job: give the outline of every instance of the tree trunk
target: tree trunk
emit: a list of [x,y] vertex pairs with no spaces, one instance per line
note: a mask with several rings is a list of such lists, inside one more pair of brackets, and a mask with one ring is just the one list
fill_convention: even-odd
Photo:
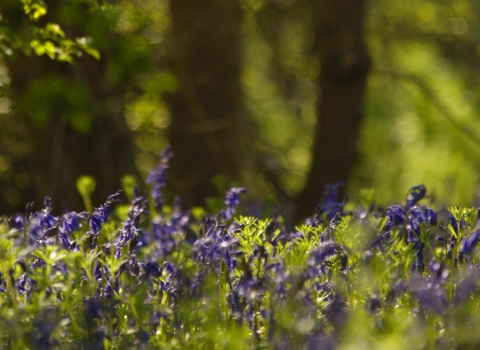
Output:
[[317,124],[314,137],[313,156],[311,168],[308,175],[306,185],[297,198],[296,205],[295,219],[299,220],[313,213],[316,206],[320,201],[326,185],[338,182],[346,182],[350,174],[355,161],[361,123],[363,116],[363,104],[367,77],[370,65],[370,60],[363,36],[366,0],[314,0],[319,12],[319,19],[317,29],[317,53],[320,58],[321,68],[319,83],[321,94],[318,100],[317,113]]
[[171,0],[172,23],[170,61],[171,67],[179,82],[179,89],[167,97],[171,109],[172,123],[169,132],[169,139],[175,154],[171,161],[169,179],[175,190],[188,206],[203,205],[206,197],[219,194],[211,180],[217,174],[224,176],[229,180],[238,179],[245,163],[244,158],[245,115],[242,102],[240,76],[241,72],[241,25],[242,13],[238,0]]

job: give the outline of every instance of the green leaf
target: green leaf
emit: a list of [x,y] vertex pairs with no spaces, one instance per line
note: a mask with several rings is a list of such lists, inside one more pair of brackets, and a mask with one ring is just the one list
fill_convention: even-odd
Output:
[[97,49],[93,47],[92,42],[93,44],[93,39],[89,37],[84,37],[80,38],[77,38],[76,42],[79,47],[87,53],[98,60],[100,59],[100,53]]
[[84,47],[83,50],[87,53],[93,57],[98,60],[100,60],[101,56],[99,51],[97,49],[90,46],[88,47]]
[[31,17],[33,20],[38,21],[39,18],[47,14],[47,8],[37,3],[36,4],[32,4],[29,8],[28,12],[26,11],[27,14],[33,12],[31,15]]
[[51,34],[60,36],[61,38],[65,38],[65,34],[58,24],[50,23],[48,23],[45,27],[45,33],[47,34]]
[[43,55],[46,51],[45,48],[40,41],[36,40],[32,40],[30,44],[31,48],[35,51],[35,54],[39,56]]
[[46,41],[43,46],[44,46],[45,50],[45,51],[47,54],[51,59],[55,59],[56,48],[53,42],[50,41]]

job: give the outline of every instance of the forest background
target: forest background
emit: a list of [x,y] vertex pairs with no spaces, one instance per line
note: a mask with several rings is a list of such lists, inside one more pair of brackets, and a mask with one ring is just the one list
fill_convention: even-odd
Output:
[[174,151],[168,179],[169,191],[180,195],[187,206],[216,203],[230,184],[249,187],[250,203],[276,203],[299,218],[311,213],[328,183],[347,181],[347,193],[355,199],[381,203],[398,202],[412,186],[424,182],[437,206],[453,203],[464,205],[479,204],[480,144],[479,110],[480,26],[480,3],[472,0],[336,0],[114,0],[110,1],[78,0],[53,1],[7,0],[0,7],[0,214],[23,211],[26,203],[33,200],[41,204],[45,195],[52,196],[57,209],[83,210],[83,203],[75,184],[80,175],[92,175],[98,183],[92,199],[98,203],[130,181],[141,183],[166,145],[171,144]]

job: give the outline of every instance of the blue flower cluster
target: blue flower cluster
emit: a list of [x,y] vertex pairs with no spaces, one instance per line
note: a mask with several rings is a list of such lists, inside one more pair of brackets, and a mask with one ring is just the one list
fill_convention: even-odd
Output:
[[[250,348],[325,348],[348,347],[348,339],[342,335],[360,327],[359,335],[369,333],[376,342],[400,327],[405,334],[422,334],[438,348],[475,348],[480,342],[472,331],[465,343],[455,338],[456,331],[466,326],[462,320],[480,305],[480,275],[476,247],[480,238],[477,209],[451,208],[450,215],[440,216],[431,208],[420,203],[426,199],[427,189],[422,185],[411,188],[403,205],[392,205],[378,213],[373,205],[354,211],[346,209],[347,199],[338,200],[340,184],[329,185],[314,215],[293,231],[286,229],[280,216],[273,219],[235,216],[236,211],[246,188],[235,187],[226,192],[224,211],[196,220],[190,210],[183,210],[178,199],[169,205],[164,203],[161,191],[166,184],[166,169],[173,152],[168,148],[161,154],[159,164],[148,176],[147,183],[151,184],[154,215],[148,211],[150,198],[142,196],[138,187],[122,221],[114,205],[123,199],[120,190],[91,212],[70,212],[57,216],[52,213],[52,200],[47,197],[41,210],[34,212],[32,203],[27,205],[25,214],[14,216],[1,224],[0,249],[0,305],[0,329],[18,329],[0,337],[0,347],[61,348],[76,343],[81,348],[131,347],[144,348],[219,347],[230,347],[241,343]],[[399,311],[406,317],[402,325],[393,326]],[[357,325],[360,315],[365,322]],[[480,324],[473,319],[472,327]]]

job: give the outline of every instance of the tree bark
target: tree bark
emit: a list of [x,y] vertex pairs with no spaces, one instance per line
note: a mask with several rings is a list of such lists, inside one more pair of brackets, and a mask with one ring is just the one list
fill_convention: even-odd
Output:
[[179,89],[167,97],[171,109],[172,123],[169,132],[169,139],[175,154],[171,161],[169,178],[171,184],[187,206],[202,205],[208,196],[219,195],[211,180],[217,174],[224,176],[229,180],[238,179],[244,166],[245,116],[241,93],[241,27],[242,13],[238,0],[171,0],[172,24],[170,61],[171,67],[179,82]]
[[319,19],[317,29],[317,53],[320,58],[321,72],[318,83],[321,91],[317,104],[317,125],[315,130],[312,163],[307,179],[305,187],[298,196],[296,202],[295,219],[299,220],[313,213],[316,206],[320,201],[326,185],[338,182],[346,182],[351,172],[356,156],[361,122],[363,118],[363,106],[367,77],[370,65],[370,60],[363,36],[363,30],[365,15],[366,0],[313,0],[319,12]]

